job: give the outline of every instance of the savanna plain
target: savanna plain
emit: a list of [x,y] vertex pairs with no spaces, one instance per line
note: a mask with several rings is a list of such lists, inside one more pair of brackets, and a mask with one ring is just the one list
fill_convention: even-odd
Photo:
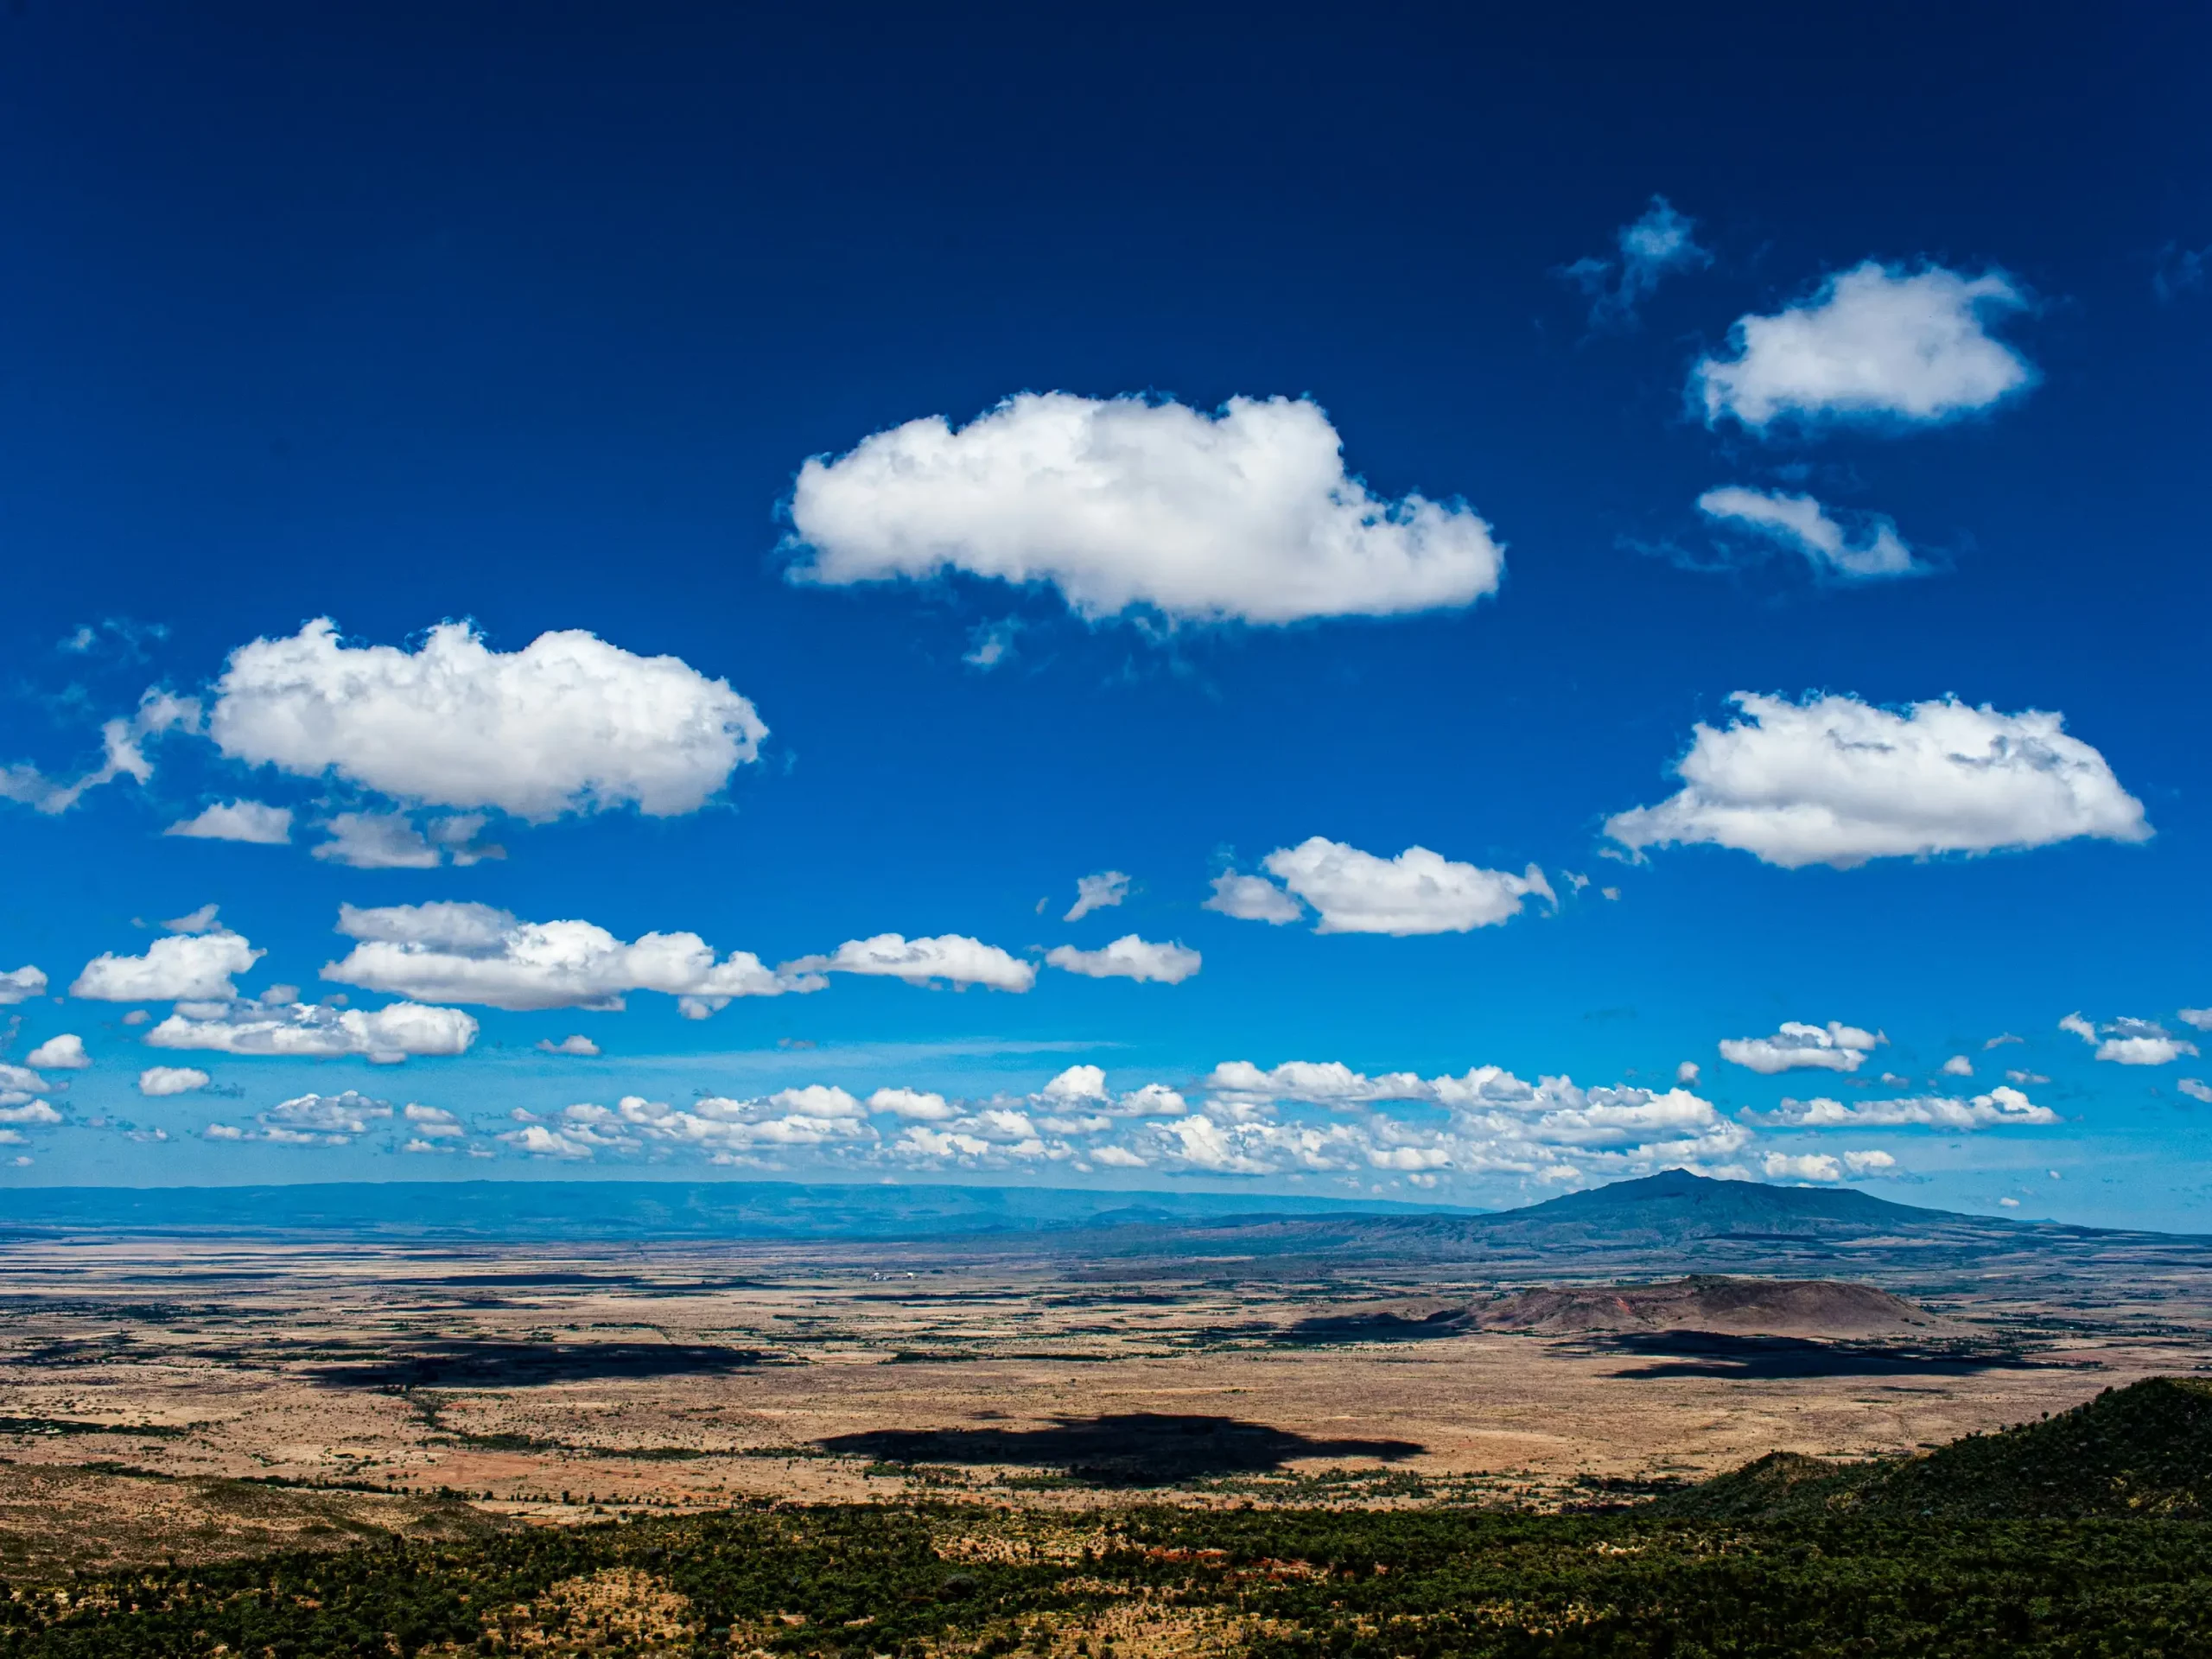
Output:
[[[1993,1648],[1989,1634],[2065,1562],[2111,1549],[2198,1611],[2162,1611],[2181,1652],[2204,1651],[2212,1566],[2164,1554],[2203,1548],[2192,1497],[2119,1499],[2062,1523],[2013,1506],[1983,1521],[1872,1520],[1849,1492],[1788,1515],[1768,1500],[1805,1472],[1891,1469],[1946,1446],[1998,1445],[2168,1378],[2212,1376],[2212,1285],[2193,1249],[2135,1236],[1977,1250],[1763,1243],[1650,1256],[1491,1262],[1237,1249],[1236,1230],[1096,1247],[1090,1239],[497,1243],[298,1236],[20,1235],[0,1245],[0,1569],[12,1587],[0,1644],[21,1651],[483,1651],[1224,1652],[1700,1651],[1671,1586],[1719,1572],[1736,1594],[1702,1593],[1713,1652],[1824,1651],[1789,1643],[1840,1618],[1837,1651],[2103,1651],[2068,1643],[2139,1629],[2083,1605]],[[1767,1647],[1741,1632],[1790,1601],[1758,1574],[1817,1557],[1824,1611],[1777,1624]],[[1928,1587],[1960,1572],[2012,1585],[1991,1604]],[[1912,1577],[1887,1616],[1860,1570]],[[1782,1471],[1746,1510],[1731,1470]],[[2082,1580],[2095,1599],[2133,1580],[2107,1571]],[[2149,1526],[2155,1549],[2106,1534]]]

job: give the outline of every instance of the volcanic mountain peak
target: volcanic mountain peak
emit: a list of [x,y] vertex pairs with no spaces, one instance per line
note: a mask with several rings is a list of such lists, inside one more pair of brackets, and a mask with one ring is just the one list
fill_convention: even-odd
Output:
[[1681,1168],[1553,1198],[1505,1215],[1535,1220],[1592,1219],[1631,1214],[1653,1220],[1663,1215],[1704,1225],[1831,1221],[1911,1223],[1942,1214],[1883,1199],[1848,1188],[1803,1188],[1704,1177]]

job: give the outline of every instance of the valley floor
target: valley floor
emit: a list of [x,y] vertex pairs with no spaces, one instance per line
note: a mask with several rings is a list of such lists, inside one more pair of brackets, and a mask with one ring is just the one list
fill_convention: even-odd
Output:
[[[1964,1325],[1967,1335],[1885,1344],[1633,1334],[1585,1338],[1409,1333],[1423,1313],[1497,1294],[1496,1281],[1339,1270],[1308,1278],[1267,1264],[1024,1265],[944,1247],[481,1249],[251,1241],[17,1242],[0,1256],[0,1569],[14,1578],[61,1561],[212,1558],[290,1543],[336,1544],[393,1529],[461,1536],[485,1527],[579,1520],[608,1510],[694,1510],[761,1497],[817,1502],[934,1497],[1057,1510],[1146,1498],[1201,1504],[1573,1504],[1711,1474],[1777,1449],[1843,1457],[1907,1450],[2059,1411],[2143,1375],[2212,1370],[2212,1289],[2194,1276],[2085,1275],[2059,1298],[2048,1280],[1890,1284]],[[1397,1327],[1346,1321],[1380,1310],[1404,1316]]]

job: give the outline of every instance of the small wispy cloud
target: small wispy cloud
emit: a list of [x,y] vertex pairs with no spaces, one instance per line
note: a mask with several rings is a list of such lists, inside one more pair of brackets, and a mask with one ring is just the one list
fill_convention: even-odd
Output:
[[963,654],[962,661],[977,669],[989,671],[1014,655],[1015,641],[1023,623],[1017,618],[1009,617],[980,625],[970,631],[970,650]]
[[2160,302],[2170,302],[2187,294],[2203,291],[2209,267],[2212,267],[2212,245],[2201,249],[2183,249],[2171,243],[2163,251],[2152,275],[2152,286]]
[[1131,879],[1126,873],[1116,870],[1106,870],[1078,878],[1077,900],[1062,919],[1066,922],[1074,922],[1094,911],[1122,905],[1130,889]]
[[1744,531],[1804,556],[1817,575],[1847,581],[1872,581],[1926,575],[1930,569],[1898,536],[1893,521],[1881,515],[1866,514],[1855,535],[1814,497],[1729,486],[1709,490],[1697,499],[1699,511],[1720,525]]
[[1670,273],[1699,270],[1711,264],[1713,255],[1694,240],[1694,220],[1679,213],[1664,196],[1654,194],[1644,214],[1616,232],[1617,255],[1610,257],[1586,257],[1559,269],[1558,275],[1579,286],[1591,300],[1590,323],[1593,328],[1625,328],[1636,326],[1638,308]]

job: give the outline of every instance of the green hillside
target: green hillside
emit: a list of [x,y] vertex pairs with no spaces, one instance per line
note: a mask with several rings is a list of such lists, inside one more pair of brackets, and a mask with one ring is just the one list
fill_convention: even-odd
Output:
[[0,1600],[0,1659],[453,1659],[501,1654],[534,1659],[2198,1659],[2212,1654],[2212,1527],[2164,1519],[1937,1522],[1832,1517],[1770,1524],[1662,1521],[1643,1516],[1144,1507],[1030,1515],[984,1505],[761,1505],[710,1516],[524,1530],[467,1542],[412,1541],[13,1586]]
[[2159,1376],[2105,1393],[2070,1412],[1994,1433],[1966,1436],[1921,1458],[1841,1465],[1787,1453],[1771,1454],[1737,1471],[1654,1502],[1653,1513],[1707,1520],[1777,1519],[1828,1513],[1893,1519],[2017,1520],[2145,1516],[2196,1520],[2212,1516],[2212,1380]]

